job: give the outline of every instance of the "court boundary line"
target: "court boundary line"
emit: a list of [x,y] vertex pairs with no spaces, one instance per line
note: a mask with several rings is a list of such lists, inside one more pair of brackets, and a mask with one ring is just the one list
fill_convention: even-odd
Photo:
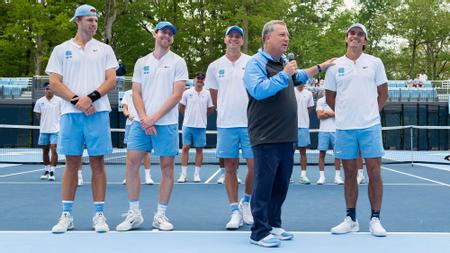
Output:
[[[152,230],[138,231],[133,231],[122,232],[114,231],[109,231],[109,232],[100,234],[100,235],[111,234],[124,234],[122,235],[131,234],[163,234],[167,235],[172,234],[225,234],[229,235],[238,234],[250,234],[252,231],[234,231],[210,230],[184,230],[166,231]],[[99,234],[92,230],[74,231],[69,231],[65,233],[59,234],[54,234],[49,230],[38,230],[34,231],[30,230],[13,230],[9,231],[5,230],[0,230],[0,234],[46,234],[58,236],[60,235],[81,234]],[[450,236],[450,232],[387,232],[388,236],[391,235],[446,235]],[[329,231],[288,231],[294,234],[303,235],[322,235],[343,236],[341,235],[334,235]],[[354,235],[371,235],[371,232],[354,232],[349,234],[349,236]]]
[[220,171],[220,169],[219,169],[209,177],[204,183],[205,184],[209,184],[209,182],[213,180],[217,175]]
[[418,179],[419,179],[430,182],[444,186],[449,187],[450,187],[450,184],[445,183],[435,180],[434,180],[427,178],[419,176],[409,173],[404,172],[389,168],[382,166],[380,167],[385,170],[386,170],[400,174],[412,177]]

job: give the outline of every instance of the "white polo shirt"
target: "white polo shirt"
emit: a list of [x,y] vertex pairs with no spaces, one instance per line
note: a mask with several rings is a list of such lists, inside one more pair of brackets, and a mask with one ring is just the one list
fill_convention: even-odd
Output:
[[377,99],[378,95],[377,86],[387,83],[387,79],[384,66],[382,62],[379,58],[363,53],[355,62],[344,56],[340,57],[335,61],[335,65],[331,66],[327,71],[325,78],[325,89],[336,92],[335,112],[336,124],[336,128],[344,130],[349,129],[364,129],[381,123]]
[[207,109],[213,107],[212,99],[211,98],[210,93],[207,89],[202,89],[202,91],[198,92],[195,89],[195,87],[192,87],[184,92],[182,98],[180,102],[182,105],[186,106],[184,116],[183,122],[183,126],[197,128],[206,128],[207,124]]
[[49,100],[44,96],[37,100],[33,111],[40,114],[40,133],[58,133],[60,128],[61,105],[63,101],[60,97],[54,96]]
[[[335,132],[336,130],[336,128],[335,117],[329,117],[325,119],[320,119],[320,123],[319,132]],[[317,111],[333,112],[334,111],[330,108],[326,102],[326,98],[324,96],[317,101],[316,110]]]
[[310,124],[309,112],[308,108],[312,107],[314,106],[314,102],[312,92],[311,92],[305,88],[300,92],[296,87],[295,89],[295,94],[297,102],[298,127],[299,128],[308,128],[309,130]]
[[[172,95],[175,82],[188,80],[188,73],[187,66],[184,59],[171,51],[169,51],[159,60],[154,57],[153,52],[137,60],[134,70],[132,81],[141,85],[141,93],[144,103],[146,115],[151,115],[158,111],[169,97]],[[178,124],[178,107],[175,106],[155,123],[158,125],[163,125]],[[135,117],[134,121],[139,121],[138,117]]]
[[[86,45],[84,49],[71,39],[55,47],[51,55],[45,71],[49,76],[52,72],[63,76],[62,83],[78,96],[86,96],[98,88],[106,79],[105,71],[112,68],[117,68],[118,64],[114,52],[110,46],[95,39],[91,39]],[[93,103],[97,111],[111,111],[110,103],[106,94]],[[69,101],[63,100],[61,111],[62,114],[71,113],[82,113],[77,109]]]
[[244,85],[243,78],[245,67],[251,56],[241,53],[240,57],[236,62],[232,63],[225,55],[210,64],[207,70],[205,82],[205,87],[208,89],[213,89],[218,90],[217,105],[217,127],[222,128],[248,127],[247,115],[248,95]]
[[[125,92],[121,102],[122,105],[127,105],[129,114],[134,118],[136,118],[138,114],[137,113],[132,100],[132,90],[130,89]],[[132,123],[132,121],[127,118],[126,121],[126,125],[131,125]]]

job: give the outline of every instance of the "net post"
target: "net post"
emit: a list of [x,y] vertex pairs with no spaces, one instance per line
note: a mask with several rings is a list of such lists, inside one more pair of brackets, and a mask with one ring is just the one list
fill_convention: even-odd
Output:
[[413,144],[413,126],[410,126],[410,141],[411,157],[411,165],[413,168],[414,164],[414,159]]

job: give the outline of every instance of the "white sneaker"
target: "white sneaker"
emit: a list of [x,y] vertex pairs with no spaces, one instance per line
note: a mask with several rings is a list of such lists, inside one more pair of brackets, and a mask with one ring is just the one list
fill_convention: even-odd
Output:
[[74,228],[73,219],[73,217],[68,213],[64,212],[60,217],[58,223],[52,227],[52,233],[64,233],[68,231],[69,230]]
[[344,183],[343,179],[339,176],[340,177],[335,177],[334,182],[335,184],[339,185],[343,185]]
[[173,224],[170,223],[168,218],[164,215],[166,214],[155,214],[153,222],[153,227],[158,229],[162,231],[170,231],[174,229]]
[[254,222],[253,216],[252,216],[250,203],[246,202],[242,202],[244,201],[242,199],[239,204],[239,209],[241,210],[242,214],[243,221],[245,224],[252,225]]
[[187,178],[186,174],[181,173],[180,176],[177,181],[179,183],[183,183],[187,182]]
[[231,217],[229,221],[226,225],[226,229],[229,230],[236,230],[240,228],[243,224],[243,221],[241,213],[238,211],[233,211]]
[[371,233],[373,235],[377,237],[385,237],[387,233],[385,229],[383,227],[379,219],[379,218],[374,217],[370,220],[369,225],[369,230]]
[[294,180],[291,176],[290,181],[290,183],[294,183]]
[[336,226],[331,229],[331,233],[334,234],[343,234],[351,232],[358,232],[359,230],[359,224],[357,220],[355,221],[354,221],[348,216],[346,216],[343,222]]
[[264,247],[278,247],[280,244],[281,243],[279,239],[274,236],[273,234],[270,234],[268,235],[262,239],[258,241],[257,241],[250,239],[250,243],[258,245]]
[[122,182],[122,185],[126,185],[126,180],[125,178]]
[[301,176],[299,181],[301,185],[302,184],[308,185],[311,184],[310,179],[309,181],[308,177],[304,176],[305,177]]
[[148,185],[153,185],[154,183],[154,182],[151,176],[149,175],[150,176],[146,176],[145,179],[145,184]]
[[92,220],[93,224],[92,226],[97,233],[104,233],[109,231],[109,227],[107,223],[106,222],[106,218],[102,212],[97,212],[93,218]]
[[237,176],[238,185],[239,184],[243,183],[242,182],[241,179]]
[[274,226],[270,232],[270,233],[280,240],[289,240],[293,239],[294,235],[291,233],[286,231],[282,228],[275,228]]
[[143,223],[144,220],[142,215],[141,210],[137,209],[137,210],[130,209],[127,214],[123,215],[126,217],[124,221],[118,225],[116,226],[116,230],[121,232],[124,231],[128,231],[132,229],[136,228]]
[[43,180],[48,180],[49,176],[49,171],[46,170],[43,175],[40,176],[40,179]]
[[225,179],[225,175],[223,174],[224,175],[220,175],[219,179],[217,181],[218,184],[224,184]]
[[358,184],[364,184],[366,183],[365,176],[362,174],[358,174],[357,179]]
[[194,182],[197,183],[201,182],[201,179],[199,174],[194,174]]
[[326,182],[325,177],[320,177],[316,183],[318,184],[316,185],[321,185],[325,184],[325,180]]
[[77,186],[78,184],[78,186],[82,186],[84,184],[83,177],[80,177],[79,175],[78,180]]
[[55,181],[55,175],[53,171],[50,171],[49,173],[48,180],[51,181]]

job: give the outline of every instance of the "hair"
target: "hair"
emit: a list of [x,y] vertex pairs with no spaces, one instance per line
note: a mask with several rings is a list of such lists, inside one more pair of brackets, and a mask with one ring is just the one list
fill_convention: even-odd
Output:
[[280,25],[287,26],[285,22],[281,20],[272,20],[268,22],[264,25],[262,32],[262,40],[263,44],[265,41],[265,37],[270,34],[274,31],[274,26],[276,25]]

